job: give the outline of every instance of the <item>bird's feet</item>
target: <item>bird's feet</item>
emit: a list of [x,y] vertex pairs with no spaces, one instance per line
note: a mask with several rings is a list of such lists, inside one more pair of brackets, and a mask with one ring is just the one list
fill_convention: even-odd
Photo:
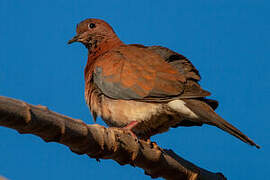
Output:
[[146,141],[147,143],[147,144],[151,146],[151,148],[158,149],[159,148],[156,142],[152,142],[149,137]]

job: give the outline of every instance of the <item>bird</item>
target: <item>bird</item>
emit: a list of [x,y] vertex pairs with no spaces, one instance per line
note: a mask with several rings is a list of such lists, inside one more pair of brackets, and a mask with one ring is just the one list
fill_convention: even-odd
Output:
[[199,72],[191,62],[184,56],[165,47],[159,46],[146,46],[138,44],[126,44],[120,40],[113,29],[108,23],[101,19],[90,18],[84,20],[77,24],[76,30],[76,34],[68,43],[80,42],[88,49],[88,58],[84,72],[85,84],[85,100],[90,109],[94,122],[99,115],[105,123],[110,127],[116,127],[131,131],[136,137],[149,140],[151,136],[168,131],[171,128],[182,126],[188,127],[193,126],[201,126],[204,124],[215,126],[223,130],[250,145],[260,148],[260,146],[255,143],[247,136],[231,124],[218,115],[215,111],[218,106],[218,101],[206,98],[212,94],[200,86],[199,82],[201,78]]

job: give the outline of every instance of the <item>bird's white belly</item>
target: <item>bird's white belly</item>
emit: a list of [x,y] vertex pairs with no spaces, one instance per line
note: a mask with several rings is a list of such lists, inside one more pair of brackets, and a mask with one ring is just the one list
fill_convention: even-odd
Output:
[[139,123],[143,121],[148,121],[154,116],[155,116],[161,112],[162,112],[163,104],[153,103],[142,102],[131,100],[115,100],[107,98],[104,98],[101,115],[104,120],[107,121],[106,123],[111,126],[123,127],[129,124],[130,122],[135,121],[139,122]]
[[160,133],[167,131],[170,127],[174,126],[183,120],[188,119],[197,118],[197,115],[193,112],[186,106],[184,101],[180,100],[174,100],[167,103],[161,103],[143,102],[131,100],[116,100],[103,96],[102,95],[99,105],[91,106],[96,113],[101,116],[108,126],[115,127],[124,127],[133,121],[137,121],[138,125],[132,130],[140,136],[149,137],[155,134]]

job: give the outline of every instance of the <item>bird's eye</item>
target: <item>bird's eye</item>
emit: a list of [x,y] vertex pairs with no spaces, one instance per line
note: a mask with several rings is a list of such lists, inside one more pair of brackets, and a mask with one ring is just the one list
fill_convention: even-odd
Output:
[[90,29],[95,28],[97,26],[93,23],[90,23],[88,26]]

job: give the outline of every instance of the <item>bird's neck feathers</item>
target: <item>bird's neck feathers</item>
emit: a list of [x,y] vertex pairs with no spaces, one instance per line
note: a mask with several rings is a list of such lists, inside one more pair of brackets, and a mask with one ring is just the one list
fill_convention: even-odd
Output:
[[106,37],[103,37],[93,38],[92,43],[88,48],[88,58],[87,63],[85,69],[85,80],[89,79],[94,69],[94,64],[97,58],[104,54],[112,49],[113,49],[122,45],[124,45],[124,44],[115,34],[112,36],[104,38]]
[[88,48],[88,61],[92,61],[96,59],[98,57],[102,55],[108,51],[112,49],[121,45],[123,45],[123,42],[118,38],[116,34],[113,33],[112,35],[100,36],[94,36],[91,40],[90,46],[86,47]]

